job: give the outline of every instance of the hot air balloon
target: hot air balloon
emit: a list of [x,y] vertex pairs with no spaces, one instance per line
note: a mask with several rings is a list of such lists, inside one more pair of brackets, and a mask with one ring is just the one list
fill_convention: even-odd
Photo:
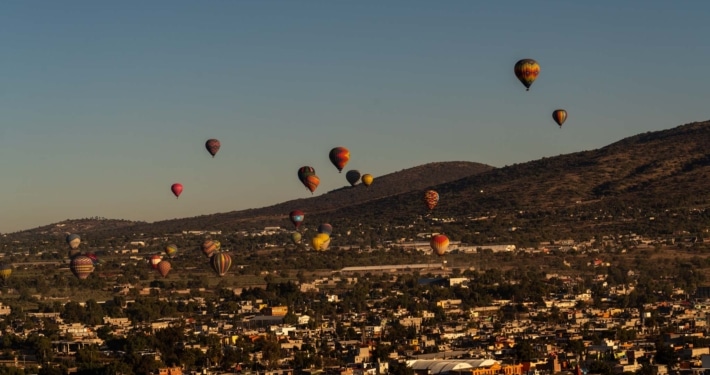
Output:
[[372,175],[368,174],[364,174],[361,179],[362,183],[367,187],[369,187],[372,183],[374,179]]
[[329,158],[332,164],[337,168],[340,173],[342,170],[348,162],[350,158],[350,153],[348,149],[344,147],[336,147],[331,150],[329,154]]
[[176,255],[177,249],[177,245],[173,244],[169,244],[165,246],[164,250],[167,256],[169,256],[171,259],[175,253]]
[[304,219],[304,213],[300,210],[295,210],[290,212],[289,217],[290,220],[294,225],[297,230],[300,225],[301,225]]
[[207,239],[203,242],[202,247],[202,251],[207,257],[211,257],[215,254],[213,253],[220,250],[221,245],[219,241],[215,241],[210,239]]
[[215,139],[210,139],[206,141],[205,146],[205,147],[210,154],[214,159],[214,157],[219,150],[221,146],[221,144],[219,140]]
[[162,260],[157,264],[156,269],[161,276],[165,278],[168,274],[171,269],[171,264],[166,260]]
[[424,193],[423,199],[427,207],[430,211],[434,209],[438,203],[439,199],[439,195],[436,191],[432,190],[429,190]]
[[531,59],[523,59],[518,61],[515,65],[514,70],[515,75],[526,88],[528,92],[530,87],[538,76],[540,72],[540,66],[535,60]]
[[293,243],[293,244],[297,245],[301,243],[302,237],[301,233],[299,232],[293,232],[291,235],[291,239]]
[[78,278],[82,280],[87,278],[94,270],[95,266],[91,258],[83,255],[79,255],[71,259],[70,264],[70,269],[73,274]]
[[315,169],[309,166],[303,166],[298,171],[298,177],[302,184],[307,187],[307,188],[312,194],[316,189],[320,182],[319,178],[315,174]]
[[158,264],[162,261],[162,256],[158,254],[155,254],[150,257],[150,262],[151,268],[156,269]]
[[66,240],[66,241],[68,245],[69,245],[71,249],[77,249],[79,246],[81,242],[80,236],[76,234],[71,234],[67,235]]
[[431,248],[439,257],[444,256],[448,248],[450,241],[446,235],[439,234],[432,237],[430,243]]
[[172,193],[177,197],[175,198],[179,198],[183,190],[183,185],[179,183],[174,183],[173,185],[172,183],[171,189]]
[[86,253],[85,256],[89,257],[92,261],[95,267],[99,265],[101,262],[96,254],[92,252],[88,252],[90,253]]
[[232,260],[229,254],[225,253],[219,253],[214,255],[211,259],[211,264],[214,271],[221,277],[225,275],[228,271],[232,264]]
[[11,276],[13,269],[14,268],[10,265],[8,264],[4,264],[0,266],[0,278],[4,281],[5,281]]
[[567,111],[563,109],[555,109],[557,110],[553,111],[552,116],[553,119],[559,126],[561,128],[567,117]]
[[333,234],[332,233],[333,228],[331,224],[327,223],[324,223],[320,225],[317,230],[318,233],[324,233],[329,235]]
[[351,186],[355,186],[360,180],[361,175],[359,171],[357,170],[349,170],[346,174],[346,180],[349,182]]
[[312,246],[315,251],[323,251],[327,250],[330,243],[330,237],[328,234],[324,233],[318,233],[312,238],[311,243]]

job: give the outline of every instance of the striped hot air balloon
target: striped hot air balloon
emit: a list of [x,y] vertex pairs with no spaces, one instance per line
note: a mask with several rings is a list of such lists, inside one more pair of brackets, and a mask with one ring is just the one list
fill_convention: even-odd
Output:
[[202,252],[208,257],[212,257],[216,251],[217,252],[218,252],[221,246],[220,242],[211,239],[207,239],[203,242],[202,247]]
[[71,259],[70,265],[70,269],[73,274],[78,278],[82,280],[87,278],[93,272],[95,267],[92,259],[83,255],[79,255]]
[[211,264],[214,271],[221,277],[225,275],[231,267],[232,261],[231,256],[226,253],[218,253],[213,256],[211,260]]
[[567,118],[567,111],[563,109],[555,109],[557,110],[553,111],[552,116],[553,119],[558,125],[561,128]]

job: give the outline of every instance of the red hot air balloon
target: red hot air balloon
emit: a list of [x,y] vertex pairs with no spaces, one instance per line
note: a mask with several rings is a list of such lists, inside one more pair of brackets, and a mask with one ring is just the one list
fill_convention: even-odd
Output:
[[210,154],[214,159],[214,157],[219,150],[221,146],[221,144],[219,140],[215,139],[210,139],[206,141],[205,146],[205,147]]
[[172,183],[171,189],[172,193],[177,197],[175,198],[179,198],[183,190],[183,185],[179,183],[174,183],[173,185]]
[[333,165],[337,168],[340,173],[342,170],[348,162],[350,158],[350,153],[348,149],[344,147],[336,147],[331,150],[329,154],[329,158]]
[[439,257],[444,256],[448,248],[450,242],[447,236],[442,234],[432,236],[430,243],[432,249]]
[[157,264],[156,268],[158,272],[161,276],[165,278],[168,274],[171,269],[171,264],[166,260],[162,260]]
[[78,255],[73,258],[70,263],[70,269],[73,274],[78,278],[82,280],[87,278],[93,272],[95,267],[92,259],[86,256],[82,255]]
[[162,256],[157,254],[153,255],[152,255],[150,259],[151,268],[156,269],[157,269],[157,265],[162,261]]
[[427,207],[430,211],[434,209],[438,203],[439,199],[439,195],[436,191],[432,190],[429,190],[424,193],[423,199]]
[[301,225],[304,219],[304,213],[300,210],[295,210],[290,212],[289,217],[290,220],[294,225],[297,230],[300,225]]

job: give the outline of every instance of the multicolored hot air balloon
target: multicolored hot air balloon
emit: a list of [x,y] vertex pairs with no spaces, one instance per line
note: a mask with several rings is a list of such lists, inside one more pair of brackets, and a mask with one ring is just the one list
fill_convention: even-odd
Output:
[[156,269],[157,269],[157,265],[162,261],[162,256],[158,254],[155,254],[150,257],[150,262],[151,268]]
[[83,255],[79,255],[71,259],[70,264],[70,269],[73,274],[78,278],[82,280],[87,278],[93,272],[95,267],[92,259]]
[[364,174],[361,179],[362,183],[367,187],[369,187],[372,183],[374,179],[372,175],[368,174]]
[[303,166],[298,171],[298,178],[307,189],[312,193],[316,190],[320,182],[319,178],[316,176],[314,168],[307,166]]
[[177,197],[175,198],[179,198],[183,190],[183,185],[179,183],[175,183],[171,185],[171,189],[172,193]]
[[528,92],[530,87],[538,76],[540,72],[540,66],[535,60],[531,59],[521,59],[515,64],[514,68],[514,72],[516,76],[525,87]]
[[165,246],[164,250],[167,256],[171,258],[176,254],[177,250],[178,250],[177,245],[173,244],[169,244]]
[[66,241],[68,245],[69,245],[71,249],[77,249],[81,243],[81,239],[79,235],[75,234],[71,234],[67,235],[66,240]]
[[344,147],[336,147],[331,150],[329,154],[329,158],[332,164],[337,168],[340,173],[342,170],[348,162],[350,158],[350,153],[348,149]]
[[552,116],[553,119],[558,125],[561,128],[564,122],[566,121],[567,117],[567,111],[563,109],[555,109],[557,110],[553,111]]
[[315,251],[324,251],[328,249],[330,242],[330,236],[326,233],[318,233],[312,238],[311,243],[312,246]]
[[229,254],[225,253],[219,253],[214,255],[211,259],[211,265],[214,271],[221,277],[227,273],[231,266],[232,260]]
[[350,184],[351,186],[355,186],[360,180],[361,176],[360,172],[357,170],[349,170],[346,174],[346,179]]
[[299,232],[293,232],[291,235],[291,239],[293,243],[293,244],[297,245],[301,243],[302,237],[301,233]]
[[171,264],[166,260],[162,260],[157,264],[156,269],[161,276],[165,278],[167,276],[171,269]]
[[219,140],[215,139],[210,139],[206,141],[205,146],[205,147],[210,154],[214,159],[214,157],[219,150],[221,146],[221,144]]
[[92,252],[89,252],[84,255],[88,257],[92,260],[92,261],[95,267],[99,265],[101,262],[96,254]]
[[320,225],[317,230],[318,233],[324,233],[329,235],[333,234],[332,233],[333,228],[331,224],[327,223],[324,223]]
[[423,197],[424,202],[430,211],[434,209],[438,203],[439,199],[439,195],[436,191],[432,190],[427,190],[429,191],[426,191]]
[[0,266],[0,278],[4,281],[5,281],[11,276],[13,269],[14,268],[10,265],[8,264],[4,264]]
[[210,239],[207,239],[203,242],[202,247],[202,252],[208,257],[212,257],[216,251],[217,252],[221,248],[221,244],[219,241],[215,241]]
[[444,256],[448,249],[450,241],[446,235],[439,234],[432,237],[430,243],[432,249],[439,257]]
[[294,210],[290,212],[289,217],[290,220],[294,225],[297,230],[304,220],[305,214],[300,210]]

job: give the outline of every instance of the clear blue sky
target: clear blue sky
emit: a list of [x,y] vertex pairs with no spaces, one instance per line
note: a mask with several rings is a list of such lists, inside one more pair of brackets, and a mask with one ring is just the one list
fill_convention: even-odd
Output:
[[[312,165],[322,181],[316,195],[348,184],[327,159],[330,148],[343,145],[352,151],[348,168],[378,176],[433,161],[466,160],[500,167],[557,155],[599,148],[631,135],[710,119],[710,42],[710,1],[424,1],[414,0],[370,1],[198,1],[166,0],[144,1],[7,1],[0,3],[0,232],[5,233],[75,218],[95,216],[150,221],[253,208],[311,195],[295,177],[298,167]],[[534,58],[541,64],[541,74],[528,93],[513,75],[513,65],[520,58]],[[219,138],[223,147],[213,160],[203,147],[207,138]],[[565,107],[570,116],[561,130],[551,119],[552,110]],[[186,188],[178,201],[169,191],[172,182],[182,182]]]

